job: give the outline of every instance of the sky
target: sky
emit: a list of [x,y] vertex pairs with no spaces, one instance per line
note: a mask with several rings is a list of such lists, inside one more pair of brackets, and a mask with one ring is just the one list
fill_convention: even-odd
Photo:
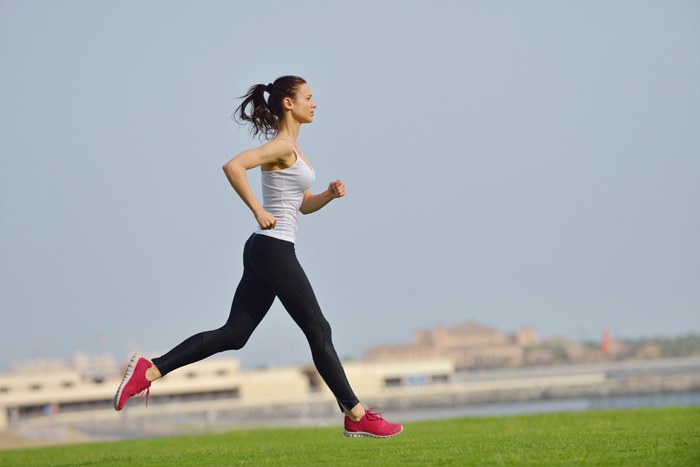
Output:
[[[599,340],[604,328],[615,338],[673,336],[700,331],[700,3],[694,1],[352,1],[71,1],[0,0],[0,370],[13,361],[107,352],[122,360],[135,350],[157,357],[194,333],[223,325],[242,270],[242,247],[257,223],[225,179],[221,166],[239,152],[262,143],[230,118],[248,87],[291,73],[307,79],[318,106],[314,123],[302,127],[298,143],[316,170],[315,193],[337,177],[346,183],[348,194],[317,213],[301,217],[297,252],[332,328],[337,352],[344,358],[358,358],[368,346],[411,341],[414,330],[476,321],[509,333],[524,325],[534,326],[541,338],[561,336],[576,340]],[[297,365],[312,361],[304,336],[277,301],[244,350],[230,354],[246,367]],[[251,170],[248,178],[259,196],[259,172]]]

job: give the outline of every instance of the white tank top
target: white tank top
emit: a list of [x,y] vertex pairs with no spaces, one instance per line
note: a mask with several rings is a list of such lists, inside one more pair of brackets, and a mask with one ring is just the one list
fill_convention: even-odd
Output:
[[303,199],[304,192],[310,188],[315,179],[315,171],[307,165],[297,152],[293,149],[296,159],[295,164],[285,169],[261,172],[263,208],[274,216],[276,220],[275,228],[267,230],[259,229],[254,233],[269,236],[294,243],[297,236],[297,214]]

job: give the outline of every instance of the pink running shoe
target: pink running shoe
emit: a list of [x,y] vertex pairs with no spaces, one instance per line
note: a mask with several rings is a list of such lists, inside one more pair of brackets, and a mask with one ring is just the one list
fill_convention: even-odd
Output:
[[399,424],[391,423],[383,419],[382,412],[371,412],[376,407],[366,410],[365,415],[358,421],[354,421],[347,416],[345,417],[344,426],[344,435],[351,437],[365,437],[386,438],[395,436],[403,431],[403,426]]
[[142,398],[145,394],[147,404],[150,391],[151,382],[145,377],[146,371],[153,364],[148,360],[139,356],[138,354],[134,354],[131,358],[122,381],[115,395],[113,403],[115,410],[119,411],[123,409],[128,399],[134,395],[139,394]]

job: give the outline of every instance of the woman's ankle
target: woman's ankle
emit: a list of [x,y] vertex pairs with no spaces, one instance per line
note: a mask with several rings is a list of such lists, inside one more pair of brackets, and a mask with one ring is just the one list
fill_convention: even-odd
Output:
[[156,380],[160,378],[161,376],[160,370],[153,364],[146,371],[145,376],[147,380],[151,382]]
[[360,402],[357,405],[350,410],[347,414],[350,419],[354,421],[359,421],[365,414],[365,409]]

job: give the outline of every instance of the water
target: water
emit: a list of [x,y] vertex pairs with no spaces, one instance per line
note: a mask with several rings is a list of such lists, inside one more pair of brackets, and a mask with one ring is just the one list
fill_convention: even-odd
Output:
[[474,406],[462,406],[438,408],[419,408],[392,412],[392,418],[403,422],[464,417],[491,416],[500,416],[562,412],[578,412],[590,410],[598,410],[680,406],[686,407],[695,406],[700,406],[700,393],[682,393],[678,394],[630,395],[591,399],[548,400],[485,404]]

